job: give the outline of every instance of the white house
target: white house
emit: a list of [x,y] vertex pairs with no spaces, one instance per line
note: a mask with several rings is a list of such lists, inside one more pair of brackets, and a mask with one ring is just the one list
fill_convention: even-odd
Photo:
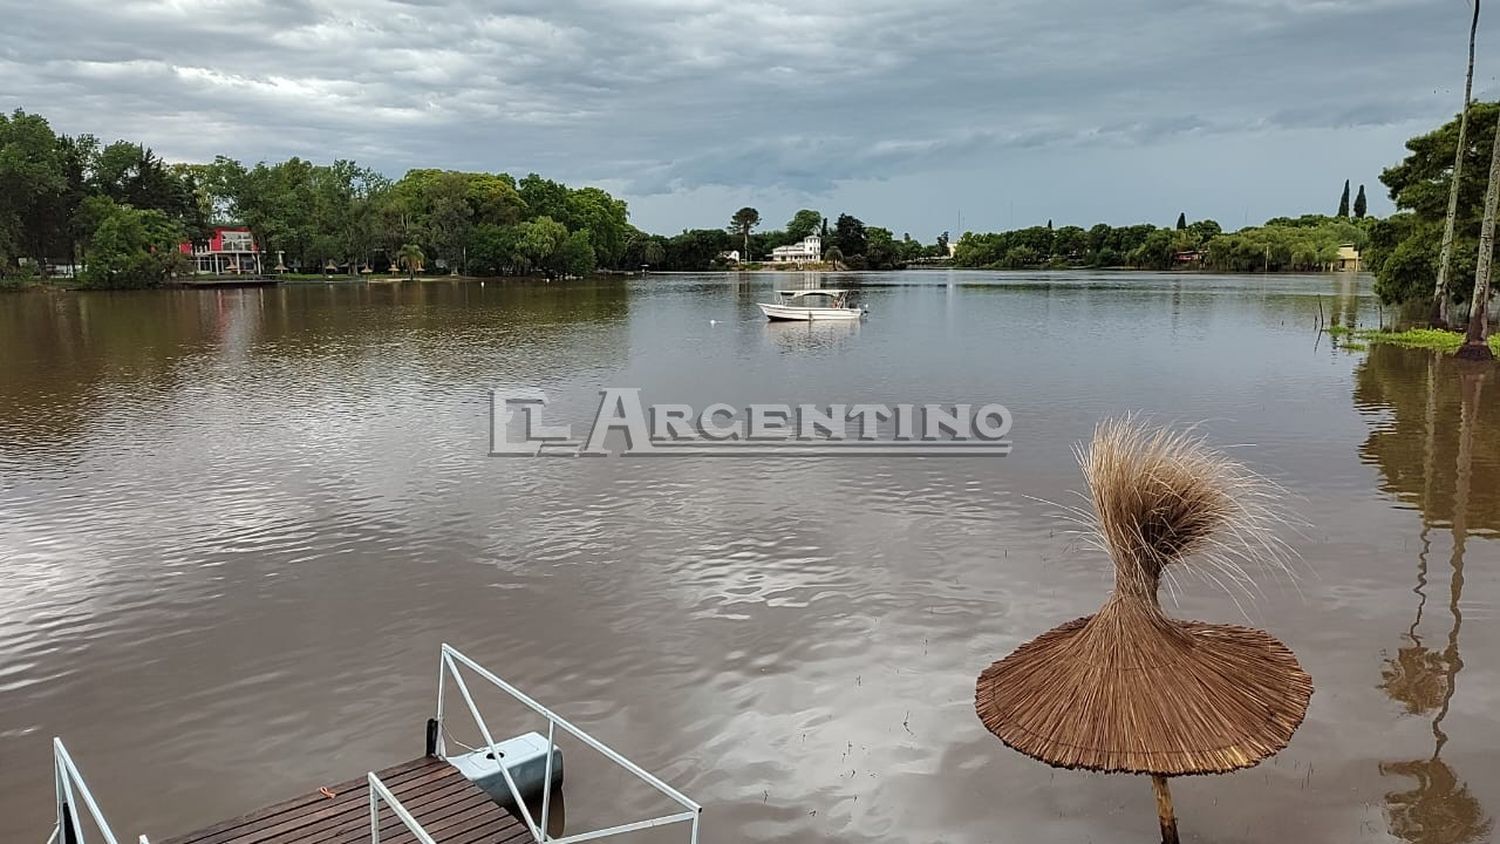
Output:
[[822,257],[821,238],[817,235],[809,235],[799,244],[775,247],[772,251],[771,259],[772,263],[792,263],[815,262],[821,261]]

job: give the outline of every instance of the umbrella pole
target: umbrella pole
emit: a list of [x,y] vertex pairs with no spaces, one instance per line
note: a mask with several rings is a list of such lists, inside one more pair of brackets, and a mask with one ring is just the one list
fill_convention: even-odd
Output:
[[1152,775],[1152,783],[1162,836],[1162,844],[1179,844],[1179,840],[1174,809],[1168,783],[1165,777]]

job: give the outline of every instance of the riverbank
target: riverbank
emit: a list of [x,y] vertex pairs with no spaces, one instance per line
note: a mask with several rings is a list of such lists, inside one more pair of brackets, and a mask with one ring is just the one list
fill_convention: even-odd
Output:
[[373,274],[357,276],[285,273],[271,276],[189,276],[170,279],[160,284],[147,287],[95,287],[73,278],[0,278],[0,292],[53,291],[101,291],[174,289],[201,289],[231,287],[325,285],[342,285],[420,283],[533,283],[569,282],[641,276],[636,273],[598,273],[583,277],[550,278],[540,275],[506,276],[419,275],[412,279],[405,275]]

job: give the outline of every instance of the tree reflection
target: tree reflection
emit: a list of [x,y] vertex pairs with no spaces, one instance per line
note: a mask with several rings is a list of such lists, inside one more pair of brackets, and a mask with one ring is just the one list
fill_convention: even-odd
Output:
[[[1383,379],[1373,369],[1384,361],[1398,361],[1397,369],[1407,369],[1412,359],[1425,360],[1425,377],[1406,381],[1422,388],[1420,489],[1413,472],[1396,470],[1377,458],[1388,481],[1417,502],[1422,521],[1416,592],[1418,599],[1414,621],[1403,636],[1404,643],[1383,667],[1381,688],[1410,715],[1432,715],[1433,752],[1431,758],[1381,763],[1380,774],[1411,779],[1413,787],[1385,795],[1390,832],[1411,844],[1458,844],[1488,840],[1494,824],[1467,786],[1441,755],[1449,737],[1441,727],[1450,709],[1463,665],[1459,645],[1462,622],[1461,600],[1464,583],[1464,558],[1474,481],[1474,453],[1486,370],[1462,365],[1435,354],[1386,350],[1400,355],[1371,355],[1360,374],[1362,388],[1368,379],[1383,380],[1383,390],[1396,386],[1401,378]],[[1419,631],[1428,596],[1430,535],[1434,521],[1451,525],[1452,543],[1448,608],[1451,620],[1445,644],[1440,650],[1428,647]],[[1453,426],[1443,427],[1443,397],[1452,395],[1442,385],[1457,381],[1457,436],[1451,497],[1436,493],[1435,486],[1447,476],[1438,470],[1444,443],[1453,442]],[[1413,409],[1414,401],[1393,401],[1390,405],[1397,417],[1395,424],[1411,440],[1413,419],[1401,420],[1402,408]],[[1366,456],[1390,452],[1378,440],[1379,432],[1366,445]],[[1403,449],[1398,464],[1409,468],[1411,452]]]

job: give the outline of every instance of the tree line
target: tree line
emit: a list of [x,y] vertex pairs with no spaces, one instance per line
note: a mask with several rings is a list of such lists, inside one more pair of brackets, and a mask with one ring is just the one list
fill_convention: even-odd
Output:
[[758,231],[763,221],[759,210],[746,206],[734,212],[725,228],[690,229],[674,236],[644,235],[641,244],[642,250],[654,246],[660,261],[642,261],[665,270],[680,271],[703,270],[728,266],[727,253],[738,252],[740,261],[747,263],[769,260],[774,248],[801,243],[806,237],[816,234],[823,240],[823,262],[854,270],[880,270],[901,268],[921,259],[948,257],[948,233],[942,233],[932,244],[922,244],[906,232],[898,239],[890,228],[869,225],[849,213],[840,213],[831,225],[821,211],[801,208],[782,228]]
[[532,174],[518,180],[509,175],[415,168],[396,182],[351,160],[337,160],[325,165],[298,158],[247,165],[225,156],[203,164],[168,164],[143,144],[123,140],[106,145],[91,135],[70,136],[54,132],[44,117],[19,110],[0,117],[0,278],[39,274],[61,264],[74,269],[82,283],[103,287],[147,287],[192,267],[178,249],[180,243],[207,239],[215,225],[247,226],[266,260],[290,271],[351,273],[426,262],[443,269],[481,275],[540,274],[551,276],[582,275],[601,267],[620,267],[642,257],[645,236],[629,224],[626,203],[595,187],[575,188]]
[[1361,249],[1368,241],[1369,222],[1361,218],[1349,219],[1347,207],[1343,216],[1308,215],[1275,218],[1259,226],[1228,233],[1212,218],[1189,223],[1181,213],[1175,227],[1161,227],[1148,223],[1117,227],[1099,223],[1087,229],[1072,225],[1055,228],[1050,224],[994,233],[964,233],[956,247],[954,261],[957,266],[994,269],[1112,267],[1164,270],[1179,266],[1198,267],[1226,272],[1327,270],[1338,262],[1340,246],[1351,245]]

